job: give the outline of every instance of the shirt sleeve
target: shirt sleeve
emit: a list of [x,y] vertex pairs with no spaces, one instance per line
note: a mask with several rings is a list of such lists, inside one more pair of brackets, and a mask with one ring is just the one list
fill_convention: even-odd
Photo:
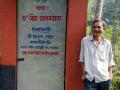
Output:
[[83,40],[82,38],[81,45],[79,58],[79,62],[84,62],[84,45]]
[[112,48],[112,44],[110,47],[109,57],[109,61],[108,66],[110,67],[115,65],[113,58],[114,57]]

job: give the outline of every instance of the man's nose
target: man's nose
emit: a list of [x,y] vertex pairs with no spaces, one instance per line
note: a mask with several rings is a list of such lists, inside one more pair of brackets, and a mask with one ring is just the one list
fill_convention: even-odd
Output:
[[96,31],[99,31],[99,28],[95,28]]

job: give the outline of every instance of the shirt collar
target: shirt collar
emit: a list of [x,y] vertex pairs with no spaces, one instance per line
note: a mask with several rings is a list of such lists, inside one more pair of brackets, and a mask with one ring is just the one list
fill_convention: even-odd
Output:
[[[89,39],[91,40],[89,41],[94,41],[93,35],[91,35]],[[105,41],[105,39],[102,35],[102,41]]]
[[92,34],[89,39],[92,41],[94,40]]

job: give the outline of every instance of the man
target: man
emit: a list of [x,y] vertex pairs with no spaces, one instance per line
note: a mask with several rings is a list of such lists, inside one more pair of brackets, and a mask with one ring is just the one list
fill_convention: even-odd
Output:
[[103,37],[102,38],[102,34],[104,31],[105,24],[104,23],[102,20],[96,20],[92,22],[91,31],[92,29],[92,35],[88,37],[84,37],[81,42],[81,46],[80,59],[79,61],[81,62],[83,72],[82,79],[84,79],[84,87],[85,89],[83,90],[110,90],[110,86],[112,77],[112,68],[114,64],[115,66],[114,60],[113,62],[113,58],[112,47],[111,42]]

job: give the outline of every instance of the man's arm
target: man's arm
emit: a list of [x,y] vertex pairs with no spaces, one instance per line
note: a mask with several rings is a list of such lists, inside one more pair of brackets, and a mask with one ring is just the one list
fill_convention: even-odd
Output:
[[81,63],[82,73],[82,79],[86,78],[85,77],[84,64],[84,41],[83,43],[84,40],[82,38],[81,45],[80,55],[79,62]]
[[113,56],[114,58],[113,54],[112,45],[111,43],[111,46],[109,54],[109,58],[108,69],[110,79],[112,79],[112,69],[115,64],[114,61]]

